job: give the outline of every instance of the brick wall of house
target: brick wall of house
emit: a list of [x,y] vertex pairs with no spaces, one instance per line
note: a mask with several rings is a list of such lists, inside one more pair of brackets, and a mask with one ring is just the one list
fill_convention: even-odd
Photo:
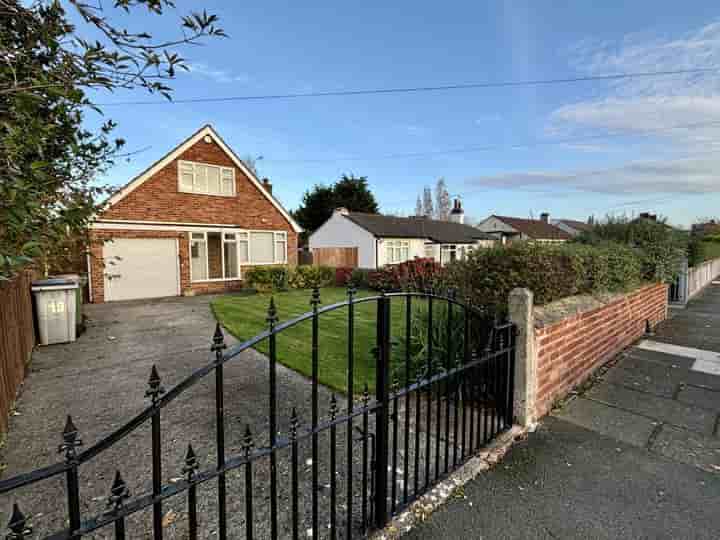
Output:
[[[114,238],[177,238],[179,242],[180,270],[181,295],[194,294],[216,293],[241,289],[244,283],[240,280],[236,280],[220,282],[198,282],[192,283],[190,277],[190,257],[188,232],[164,231],[102,230],[98,229],[92,231],[92,238],[90,248],[90,281],[92,289],[92,303],[104,303],[104,274],[103,245],[105,241]],[[288,259],[290,264],[297,264],[297,234],[288,234]],[[248,267],[243,265],[243,271]]]
[[574,387],[586,380],[593,371],[643,335],[647,319],[654,325],[665,319],[667,314],[667,286],[662,283],[644,287],[626,295],[622,295],[601,307],[571,315],[557,322],[535,328],[535,337],[537,360],[537,375],[536,418],[541,417],[550,411],[554,402],[563,397]]
[[207,143],[201,140],[181,154],[178,159],[229,167],[235,169],[236,185],[236,197],[183,193],[178,191],[178,169],[177,160],[173,161],[102,214],[100,218],[110,219],[194,223],[231,224],[250,229],[265,230],[282,230],[293,231],[290,224],[260,190],[240,169],[236,167],[231,159],[215,142]]
[[[236,197],[230,197],[182,193],[178,191],[178,171],[177,160],[173,161],[100,215],[99,219],[160,222],[233,225],[252,230],[287,231],[288,264],[297,265],[298,236],[289,222],[264,194],[234,163],[215,141],[209,143],[201,140],[182,153],[178,159],[231,167],[235,170],[236,186]],[[168,231],[116,230],[95,229],[91,233],[91,281],[93,302],[104,302],[104,266],[102,245],[104,240],[111,238],[179,238],[180,252],[181,293],[186,295],[190,292],[203,293],[237,289],[243,284],[239,281],[191,283],[188,234],[184,232]],[[219,251],[216,258],[210,254],[211,274],[219,273]]]

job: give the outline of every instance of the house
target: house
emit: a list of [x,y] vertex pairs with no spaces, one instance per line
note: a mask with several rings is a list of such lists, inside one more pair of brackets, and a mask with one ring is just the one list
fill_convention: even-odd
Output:
[[691,233],[694,236],[700,237],[709,236],[714,236],[720,234],[720,222],[714,219],[701,223],[692,224]]
[[311,250],[322,248],[356,248],[358,264],[360,268],[379,268],[389,264],[396,264],[416,258],[431,258],[443,264],[456,259],[461,259],[471,250],[481,247],[488,247],[493,245],[496,239],[470,226],[464,224],[464,213],[459,201],[455,201],[451,214],[451,221],[441,221],[420,217],[400,217],[352,212],[344,208],[338,208],[328,220],[309,237],[309,246]]
[[267,179],[261,181],[244,164],[210,125],[206,125],[112,195],[90,226],[90,247],[88,261],[91,302],[98,302],[228,291],[242,287],[244,268],[253,265],[296,264],[298,235],[301,229],[272,193],[272,187]]
[[543,213],[540,220],[519,218],[506,216],[491,215],[476,226],[479,230],[500,240],[503,244],[514,241],[523,240],[542,242],[564,242],[572,238],[571,234],[549,222],[549,214]]
[[593,228],[593,224],[576,220],[568,219],[558,219],[550,221],[552,224],[566,232],[570,235],[574,237],[584,232],[590,232]]

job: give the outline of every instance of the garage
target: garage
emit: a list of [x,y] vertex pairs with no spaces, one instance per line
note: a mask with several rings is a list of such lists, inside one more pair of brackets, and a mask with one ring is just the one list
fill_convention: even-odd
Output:
[[104,271],[104,285],[105,301],[111,301],[174,296],[180,295],[178,244],[177,239],[144,239],[117,239],[106,241],[103,247]]

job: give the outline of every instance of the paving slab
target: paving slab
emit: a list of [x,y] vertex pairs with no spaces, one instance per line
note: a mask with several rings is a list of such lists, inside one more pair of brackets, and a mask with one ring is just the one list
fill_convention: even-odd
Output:
[[622,364],[613,367],[604,375],[604,380],[613,384],[624,386],[663,397],[672,398],[677,392],[679,387],[681,386],[667,369],[661,367],[657,369],[657,374],[653,375],[649,375],[640,371],[625,369]]
[[524,441],[516,444],[501,463],[464,487],[464,497],[458,497],[431,516],[427,522],[405,536],[410,540],[427,540],[440,538],[476,540],[503,539],[522,540],[551,539],[576,540],[644,539],[673,540],[716,540],[720,524],[717,502],[720,498],[720,475],[711,475],[694,467],[672,461],[552,416]]
[[683,403],[702,408],[718,413],[720,413],[720,391],[706,389],[704,388],[692,386],[683,386],[677,396],[677,400]]
[[611,384],[601,383],[596,385],[585,394],[587,398],[620,408],[624,410],[651,418],[658,422],[667,423],[711,436],[716,425],[716,414],[709,411],[673,400]]
[[651,369],[654,367],[663,367],[671,369],[679,369],[690,370],[695,359],[684,356],[675,355],[657,351],[646,350],[641,348],[633,347],[625,352],[621,357],[620,364],[627,369],[631,369],[631,366],[638,369]]
[[643,416],[619,409],[600,402],[578,397],[555,413],[558,417],[601,434],[610,436],[631,445],[644,448],[647,444],[651,435],[656,428],[657,422]]
[[708,437],[669,426],[664,425],[651,446],[652,451],[676,461],[697,467],[720,476],[720,439],[716,437]]

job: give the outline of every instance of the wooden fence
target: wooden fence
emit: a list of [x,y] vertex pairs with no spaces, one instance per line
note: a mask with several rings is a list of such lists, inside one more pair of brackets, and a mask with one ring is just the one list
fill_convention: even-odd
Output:
[[336,248],[314,248],[312,251],[312,263],[316,265],[349,268],[357,268],[358,264],[358,247],[338,247]]
[[0,282],[0,433],[6,432],[8,425],[8,416],[13,406],[19,388],[25,377],[35,340],[35,333],[30,285],[34,277],[32,272],[23,272],[10,282]]

